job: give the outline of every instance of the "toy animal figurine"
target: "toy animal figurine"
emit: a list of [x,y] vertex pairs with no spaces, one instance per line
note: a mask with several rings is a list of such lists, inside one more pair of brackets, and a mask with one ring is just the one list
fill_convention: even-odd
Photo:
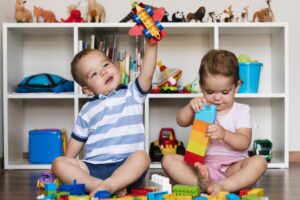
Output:
[[29,10],[25,9],[24,3],[25,5],[26,1],[22,0],[16,0],[15,7],[16,11],[15,16],[16,21],[19,22],[31,22],[33,21],[33,17],[31,12]]
[[205,15],[206,10],[205,7],[201,6],[195,13],[188,13],[186,19],[187,17],[187,22],[190,22],[192,20],[203,22],[203,19]]
[[249,6],[245,6],[247,7],[244,7],[242,12],[241,13],[241,22],[248,22],[249,21],[248,16],[248,12]]
[[174,13],[173,12],[172,18],[172,22],[185,22],[186,20],[185,21],[185,17],[183,13],[183,12],[178,11]]
[[258,22],[273,22],[275,20],[274,17],[273,12],[270,5],[270,0],[267,0],[268,7],[264,9],[259,10],[261,11],[256,11],[253,16],[253,20],[251,21],[256,22],[258,19]]
[[33,12],[37,22],[44,22],[49,23],[58,22],[57,18],[56,20],[55,14],[52,11],[48,10],[46,10],[40,7],[34,6],[34,10]]
[[81,14],[80,9],[79,11],[76,7],[76,5],[70,5],[68,8],[69,10],[70,15],[69,16],[65,21],[62,17],[61,20],[63,22],[68,22],[66,23],[77,22],[84,22],[84,20],[81,16]]
[[89,5],[88,8],[88,22],[103,22],[105,17],[105,11],[104,7],[96,2],[96,0],[88,0]]
[[228,8],[223,11],[223,12],[226,16],[224,18],[224,22],[233,22],[234,18],[233,11],[232,12],[232,8],[231,4]]
[[209,17],[211,18],[211,22],[222,22],[223,20],[223,13],[221,14],[215,14],[215,12],[213,11],[211,12],[209,12]]

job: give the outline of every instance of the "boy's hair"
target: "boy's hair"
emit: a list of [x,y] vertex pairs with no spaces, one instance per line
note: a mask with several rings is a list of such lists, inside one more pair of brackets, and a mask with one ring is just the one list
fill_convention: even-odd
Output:
[[96,49],[92,49],[88,48],[81,51],[75,55],[71,63],[71,73],[73,78],[79,85],[83,86],[85,83],[83,77],[77,74],[77,69],[79,61],[85,56],[91,53],[92,52],[97,52],[101,53],[105,56],[106,55],[102,52]]
[[213,49],[213,50],[208,51],[204,57],[202,58],[200,67],[199,72],[199,78],[200,78],[199,82],[202,87],[204,83],[204,78],[210,75],[219,75],[227,77],[232,77],[233,81],[234,84],[237,85],[239,80],[239,66],[237,57],[232,52],[225,50],[217,50]]

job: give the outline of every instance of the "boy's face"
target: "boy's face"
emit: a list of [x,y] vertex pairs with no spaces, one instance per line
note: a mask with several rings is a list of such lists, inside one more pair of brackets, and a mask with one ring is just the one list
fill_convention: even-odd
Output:
[[84,84],[82,87],[85,93],[89,95],[89,96],[102,94],[107,95],[112,91],[116,89],[120,83],[120,79],[119,72],[115,66],[109,59],[100,52],[94,51],[87,55],[82,58],[79,62],[77,68],[77,73],[83,78]]
[[224,113],[224,114],[228,112],[231,108],[233,104],[234,100],[234,97],[237,92],[240,85],[240,81],[236,87],[233,83],[233,79],[231,77],[227,77],[218,75],[208,75],[204,80],[201,89],[203,93],[205,99],[211,104],[215,104],[217,107],[217,109],[220,114]]

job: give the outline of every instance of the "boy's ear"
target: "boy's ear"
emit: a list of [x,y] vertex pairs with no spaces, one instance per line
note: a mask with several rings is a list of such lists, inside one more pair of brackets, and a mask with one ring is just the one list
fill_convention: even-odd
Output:
[[91,92],[87,86],[83,85],[82,88],[83,92],[89,96],[93,96],[93,92]]

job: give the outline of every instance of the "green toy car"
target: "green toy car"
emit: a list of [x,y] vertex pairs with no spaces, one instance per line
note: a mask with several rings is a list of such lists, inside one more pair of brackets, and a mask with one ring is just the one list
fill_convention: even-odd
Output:
[[272,158],[272,142],[270,140],[266,139],[258,139],[254,141],[253,146],[253,154],[256,155],[260,155],[264,157],[267,161],[268,162],[270,162]]

